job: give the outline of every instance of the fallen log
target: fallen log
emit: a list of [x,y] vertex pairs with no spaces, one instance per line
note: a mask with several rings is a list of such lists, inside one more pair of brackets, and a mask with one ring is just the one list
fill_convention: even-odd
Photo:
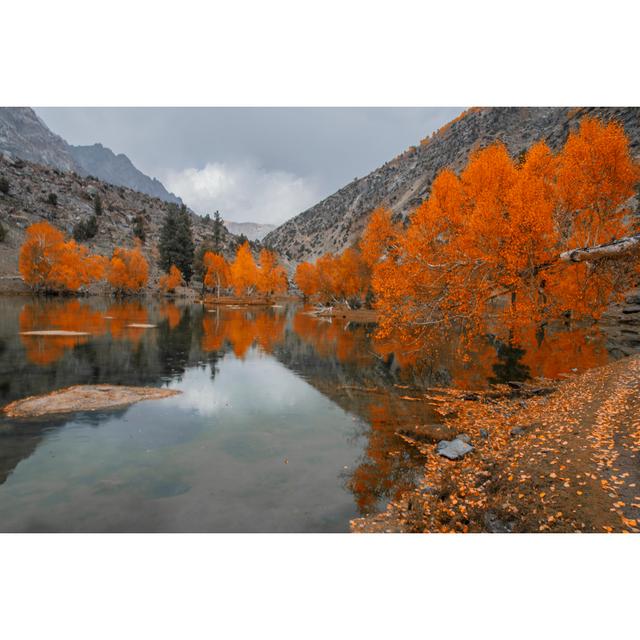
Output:
[[559,260],[563,262],[586,262],[609,258],[617,258],[626,256],[640,250],[640,234],[621,238],[608,243],[586,247],[571,249],[560,254]]

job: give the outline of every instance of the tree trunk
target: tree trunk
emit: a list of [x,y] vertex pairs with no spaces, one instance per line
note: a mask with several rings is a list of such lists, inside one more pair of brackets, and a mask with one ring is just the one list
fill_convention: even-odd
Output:
[[623,257],[640,250],[640,234],[626,237],[610,242],[590,247],[586,247],[569,250],[560,254],[559,260],[565,262],[584,262],[593,261],[605,258],[616,258]]

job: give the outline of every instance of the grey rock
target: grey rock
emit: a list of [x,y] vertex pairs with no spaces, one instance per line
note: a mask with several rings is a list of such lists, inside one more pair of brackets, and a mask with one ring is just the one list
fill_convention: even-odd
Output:
[[488,438],[489,434],[487,430],[483,428],[481,429],[480,430],[480,434],[481,438],[485,439]]
[[12,165],[17,157],[28,161],[51,166],[63,171],[75,170],[76,166],[70,153],[66,141],[59,136],[53,134],[31,108],[25,107],[2,107],[0,111],[0,151],[11,158]]
[[456,437],[456,439],[460,440],[470,445],[471,439],[467,434],[461,433],[463,434],[458,434]]
[[511,533],[513,529],[512,523],[507,523],[502,520],[493,512],[490,511],[485,513],[483,519],[486,530],[490,533]]
[[420,488],[420,492],[423,494],[433,494],[437,492],[435,488],[429,485],[425,485],[424,487]]
[[451,441],[446,441],[444,440],[439,442],[436,448],[437,453],[449,459],[454,460],[460,459],[473,450],[473,447],[469,444],[457,438]]
[[513,427],[510,432],[511,436],[515,436],[514,437],[522,435],[526,432],[525,431],[524,429],[520,427]]
[[76,165],[79,174],[85,176],[92,175],[106,182],[138,191],[171,203],[182,204],[182,200],[174,194],[169,192],[156,178],[151,178],[137,169],[125,154],[114,154],[112,150],[98,143],[93,145],[81,146],[69,145],[69,151]]

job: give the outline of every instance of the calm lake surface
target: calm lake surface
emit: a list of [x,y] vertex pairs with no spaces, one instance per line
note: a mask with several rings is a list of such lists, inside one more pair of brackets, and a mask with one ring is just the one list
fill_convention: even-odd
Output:
[[[420,462],[396,434],[403,427],[439,422],[429,403],[406,400],[429,386],[456,385],[467,388],[538,375],[553,377],[607,362],[611,356],[598,330],[567,330],[543,337],[532,332],[529,347],[514,348],[487,337],[468,363],[445,352],[423,363],[373,339],[374,326],[315,318],[296,305],[208,308],[199,304],[130,301],[122,303],[95,298],[72,300],[7,297],[0,299],[0,404],[76,384],[99,383],[161,386],[180,390],[183,394],[111,411],[23,421],[0,418],[0,531],[27,532],[348,532],[350,519],[384,509],[386,502],[419,480]],[[57,329],[88,332],[87,337],[29,337],[21,331]],[[154,328],[136,328],[130,324],[152,324]]]

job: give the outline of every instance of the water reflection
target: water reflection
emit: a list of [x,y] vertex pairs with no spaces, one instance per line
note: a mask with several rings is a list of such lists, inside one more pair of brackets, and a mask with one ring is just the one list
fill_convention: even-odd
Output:
[[[376,511],[416,482],[421,463],[397,434],[404,429],[439,422],[429,403],[414,400],[425,387],[447,385],[474,388],[537,376],[551,377],[605,363],[609,357],[605,339],[596,328],[560,327],[523,331],[507,344],[487,335],[462,354],[454,340],[431,351],[437,355],[423,360],[419,346],[373,340],[374,326],[316,317],[300,306],[205,307],[197,304],[89,299],[37,300],[6,298],[0,313],[0,402],[4,404],[15,399],[79,383],[96,382],[177,386],[184,394],[165,401],[137,405],[127,410],[28,423],[0,422],[0,527],[9,530],[270,530],[347,530],[349,518]],[[54,329],[89,333],[81,336],[28,336],[21,332]]]

